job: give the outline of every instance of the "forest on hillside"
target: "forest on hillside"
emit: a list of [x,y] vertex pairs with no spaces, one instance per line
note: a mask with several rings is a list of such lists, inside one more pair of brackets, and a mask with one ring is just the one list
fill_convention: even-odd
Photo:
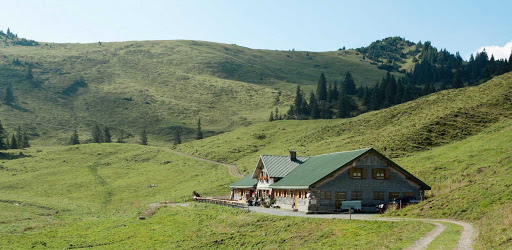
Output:
[[[321,119],[344,118],[354,116],[364,112],[385,108],[412,100],[438,91],[477,85],[499,75],[512,71],[512,54],[508,60],[495,60],[493,55],[489,56],[485,50],[470,57],[469,61],[464,61],[458,53],[453,54],[443,49],[439,51],[428,42],[415,44],[402,38],[394,37],[375,42],[365,48],[357,49],[367,57],[382,64],[378,67],[389,69],[388,73],[372,87],[364,86],[356,87],[356,81],[349,71],[341,82],[336,80],[328,84],[324,72],[320,75],[315,92],[305,93],[298,84],[294,101],[285,115],[279,115],[277,110],[270,113],[269,121],[280,119]],[[396,79],[390,72],[400,67],[399,63],[404,63],[407,56],[413,56],[414,68],[409,72],[403,72],[406,76]],[[407,54],[403,52],[404,44],[413,48]]]

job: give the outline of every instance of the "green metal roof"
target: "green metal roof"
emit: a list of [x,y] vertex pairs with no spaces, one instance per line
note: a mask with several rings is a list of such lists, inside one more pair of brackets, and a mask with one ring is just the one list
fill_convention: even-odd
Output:
[[262,161],[264,166],[268,173],[269,177],[277,177],[281,178],[286,176],[298,166],[306,162],[309,157],[302,157],[298,156],[296,161],[291,161],[289,156],[265,155],[261,155],[260,158]]
[[254,187],[257,183],[257,179],[253,179],[252,176],[252,174],[248,174],[250,175],[245,176],[237,181],[233,183],[228,187],[233,188],[250,188]]
[[307,188],[318,181],[362,155],[372,149],[370,147],[365,149],[355,150],[321,155],[309,157],[307,161],[292,171],[285,177],[276,183],[269,185],[273,188],[281,188],[298,189]]
[[334,153],[309,157],[307,161],[297,167],[285,177],[279,181],[270,185],[271,188],[302,189],[307,189],[312,185],[326,177],[335,171],[347,165],[366,153],[370,151],[377,154],[385,159],[397,169],[424,188],[426,190],[431,190],[431,187],[426,184],[392,161],[372,148],[366,148],[357,150]]

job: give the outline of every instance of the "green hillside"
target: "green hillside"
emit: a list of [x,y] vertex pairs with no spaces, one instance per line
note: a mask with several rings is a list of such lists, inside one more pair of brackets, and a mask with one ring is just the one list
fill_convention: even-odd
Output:
[[[87,137],[94,122],[111,127],[116,133],[121,130],[136,137],[145,126],[154,141],[169,142],[176,127],[182,127],[186,138],[191,138],[197,119],[201,118],[207,136],[268,119],[268,114],[277,107],[284,113],[292,100],[296,84],[312,85],[316,83],[321,72],[325,72],[329,81],[340,80],[347,71],[351,71],[358,84],[373,84],[385,75],[385,71],[379,69],[368,60],[364,60],[359,52],[352,50],[328,52],[280,51],[248,49],[240,46],[198,41],[156,41],[80,44],[60,44],[39,42],[36,46],[14,46],[5,36],[0,46],[0,99],[3,103],[5,87],[11,85],[17,101],[12,106],[0,105],[0,119],[10,127],[21,125],[43,144],[63,144],[75,127]],[[73,84],[81,79],[85,84]],[[27,76],[30,67],[32,78]]]
[[373,147],[391,157],[400,157],[466,138],[479,132],[495,123],[509,118],[512,113],[510,98],[512,94],[512,74],[508,73],[479,86],[443,91],[383,110],[366,113],[349,119],[294,121],[279,121],[260,123],[217,136],[177,146],[178,150],[218,161],[234,163],[246,172],[251,170],[259,154],[276,154],[287,155],[289,149],[296,149],[299,155],[312,155],[366,147]]
[[509,229],[512,222],[510,215],[512,204],[511,144],[512,138],[512,73],[508,73],[478,86],[440,92],[406,103],[382,110],[368,113],[350,119],[303,121],[285,121],[261,123],[200,141],[187,143],[179,146],[178,150],[212,159],[234,163],[246,172],[252,170],[260,154],[279,154],[286,155],[288,149],[297,149],[299,155],[312,155],[368,147],[373,147],[392,158],[403,167],[433,187],[429,199],[417,206],[412,206],[397,215],[462,219],[476,223],[480,227],[477,242],[482,249],[497,248],[511,248],[512,235]]
[[[229,192],[228,185],[235,180],[223,166],[190,159],[175,154],[163,148],[121,144],[91,144],[78,146],[33,148],[29,150],[2,152],[0,163],[0,240],[0,248],[78,248],[91,247],[114,248],[166,248],[170,246],[186,248],[209,247],[213,248],[224,247],[237,248],[314,247],[319,248],[337,245],[347,248],[387,248],[398,249],[408,246],[432,229],[432,225],[419,222],[347,221],[343,223],[332,220],[271,216],[252,213],[242,210],[204,204],[167,207],[156,207],[160,201],[181,201],[190,199],[193,189],[203,195],[223,195]],[[136,220],[142,213],[147,220]],[[360,233],[362,227],[365,231],[364,235]]]

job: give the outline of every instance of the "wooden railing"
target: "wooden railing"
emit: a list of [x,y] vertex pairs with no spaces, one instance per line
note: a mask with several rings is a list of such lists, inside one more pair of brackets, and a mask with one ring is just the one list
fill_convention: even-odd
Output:
[[248,206],[246,202],[237,201],[231,200],[221,199],[205,197],[197,197],[193,199],[197,202],[208,203],[226,206],[237,208],[248,209]]

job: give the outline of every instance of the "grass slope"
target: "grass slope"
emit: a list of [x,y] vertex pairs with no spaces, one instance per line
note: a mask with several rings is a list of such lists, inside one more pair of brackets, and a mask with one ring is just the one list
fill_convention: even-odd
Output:
[[431,225],[419,222],[399,222],[347,221],[340,222],[335,220],[317,219],[271,216],[252,213],[242,210],[212,205],[197,204],[186,207],[163,207],[152,217],[144,221],[137,220],[133,217],[112,217],[86,220],[75,223],[69,223],[16,234],[5,234],[0,239],[0,247],[5,246],[16,248],[44,247],[55,248],[79,248],[90,247],[139,249],[144,248],[204,248],[228,248],[261,249],[290,248],[336,248],[349,249],[360,248],[383,249],[401,249],[411,244],[432,229]]
[[[87,145],[24,150],[22,157],[0,161],[0,205],[10,216],[2,217],[2,225],[6,223],[14,228],[6,229],[2,226],[4,232],[20,231],[53,223],[59,223],[72,219],[104,217],[110,215],[128,215],[133,216],[147,209],[148,203],[192,197],[193,190],[206,195],[217,195],[229,192],[227,185],[236,179],[228,175],[226,167],[186,158],[160,148],[118,144]],[[159,185],[149,189],[151,184]],[[52,218],[47,220],[47,215]]]
[[384,110],[368,113],[349,119],[314,121],[287,121],[258,124],[204,140],[180,145],[179,150],[209,158],[236,163],[246,172],[252,170],[259,154],[287,154],[287,149],[298,149],[299,154],[310,155],[367,147],[371,146],[391,157],[400,165],[433,187],[429,200],[418,205],[407,208],[396,215],[437,218],[451,218],[471,221],[480,227],[476,246],[484,249],[495,248],[512,248],[512,235],[510,229],[512,218],[510,214],[512,203],[512,143],[512,72],[493,79],[479,86],[441,92]]
[[300,155],[312,155],[368,147],[373,147],[391,157],[405,156],[412,153],[466,138],[479,132],[497,122],[509,118],[512,113],[512,72],[491,80],[479,86],[439,92],[413,101],[382,110],[363,114],[353,118],[345,119],[297,121],[281,121],[261,123],[202,140],[179,145],[178,150],[219,161],[235,163],[245,172],[251,171],[260,154],[273,154],[288,155],[287,149],[296,149]]
[[[20,151],[9,151],[0,162],[0,248],[78,248],[91,247],[114,248],[159,248],[172,246],[177,248],[218,247],[238,248],[315,247],[399,249],[407,246],[432,229],[431,225],[419,222],[389,222],[343,221],[271,216],[252,213],[242,210],[203,204],[184,207],[162,207],[153,214],[149,212],[147,220],[137,220],[137,216],[149,208],[148,204],[160,201],[189,198],[193,189],[204,195],[217,195],[229,192],[227,186],[236,179],[228,175],[225,167],[191,159],[174,154],[163,148],[121,144],[90,144],[88,145],[32,149]],[[159,185],[150,189],[149,184]]]
[[[355,51],[311,52],[308,57],[305,52],[260,50],[250,49],[239,46],[207,42],[179,40],[175,41],[156,41],[84,44],[64,44],[42,43],[38,46],[0,46],[0,93],[9,84],[13,85],[14,93],[18,100],[13,107],[0,106],[1,119],[12,127],[23,125],[44,144],[62,143],[76,126],[83,133],[87,135],[93,123],[98,123],[136,135],[145,127],[154,135],[153,141],[169,141],[172,137],[172,129],[177,126],[184,127],[186,138],[192,137],[197,119],[201,117],[208,135],[267,120],[269,113],[277,107],[286,112],[293,97],[296,84],[315,85],[321,72],[325,72],[330,81],[341,80],[345,71],[351,71],[359,84],[373,84],[386,74]],[[70,91],[64,91],[82,76],[87,85]],[[25,79],[28,66],[24,62],[32,64],[34,80]],[[19,59],[20,65],[12,64],[13,59]],[[281,95],[276,103],[280,90]]]

